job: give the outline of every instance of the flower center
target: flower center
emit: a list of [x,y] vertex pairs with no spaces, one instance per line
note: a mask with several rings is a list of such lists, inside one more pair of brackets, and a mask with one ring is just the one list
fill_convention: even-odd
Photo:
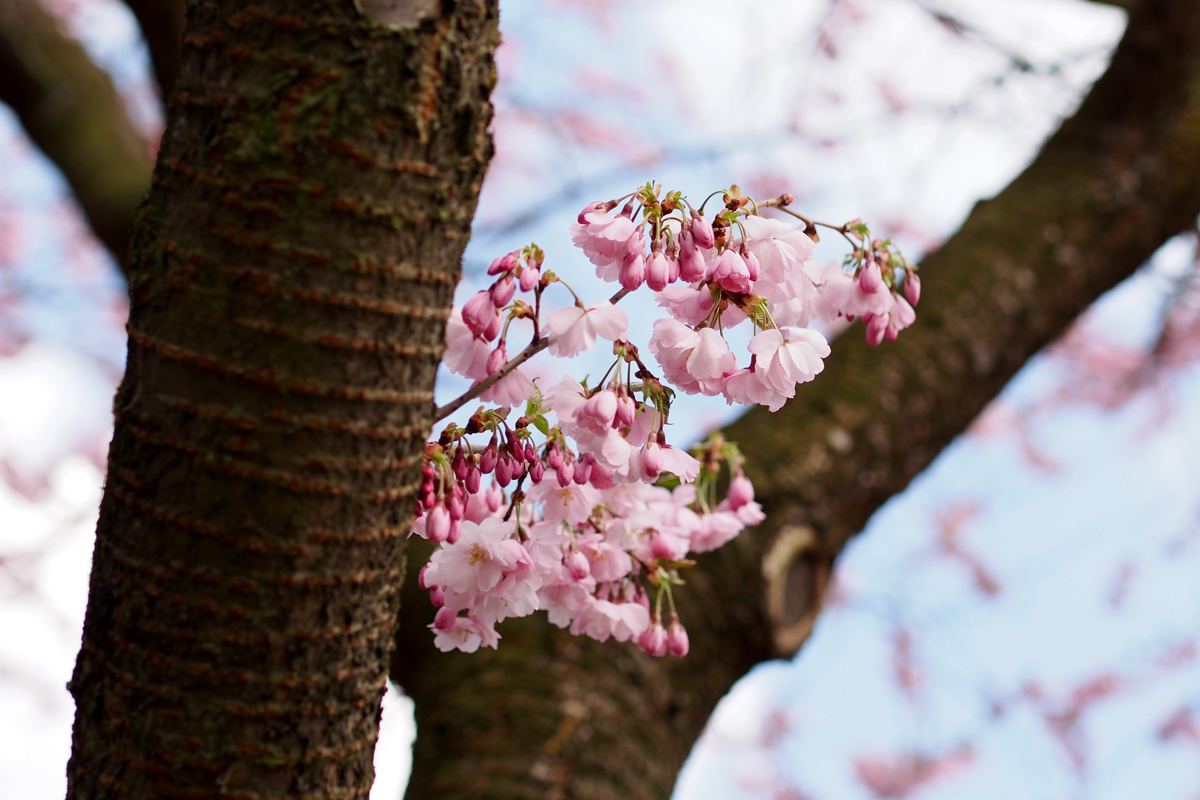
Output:
[[482,560],[486,559],[487,555],[486,551],[478,544],[474,544],[468,552],[468,562],[470,566],[475,566]]

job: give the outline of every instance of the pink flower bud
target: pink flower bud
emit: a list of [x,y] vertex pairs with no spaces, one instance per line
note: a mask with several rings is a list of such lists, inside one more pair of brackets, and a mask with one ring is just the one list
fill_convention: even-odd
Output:
[[691,227],[691,233],[695,237],[696,243],[699,248],[713,248],[715,245],[715,238],[713,228],[711,222],[697,212],[693,212],[693,217]]
[[915,307],[919,302],[921,290],[921,285],[919,277],[916,272],[907,272],[904,283],[904,289],[905,295],[910,304]]
[[752,483],[745,476],[743,472],[739,471],[735,477],[731,480],[727,495],[730,506],[735,511],[754,500],[754,491]]
[[462,519],[457,520],[452,520],[450,523],[449,529],[446,540],[448,544],[454,545],[458,540],[462,529]]
[[654,531],[651,536],[650,543],[651,557],[658,559],[673,559],[677,557],[676,547],[659,531]]
[[451,519],[447,510],[443,505],[438,504],[430,511],[426,526],[427,538],[437,544],[441,544],[448,538]]
[[696,245],[694,237],[686,231],[680,240],[680,278],[687,283],[693,283],[704,280],[707,272],[707,266],[702,255]]
[[578,485],[584,485],[589,482],[594,462],[594,457],[589,464],[587,456],[576,463],[574,467],[573,482]]
[[520,291],[527,292],[532,291],[537,284],[540,278],[540,272],[539,268],[531,264],[527,264],[522,269],[519,281]]
[[531,463],[536,463],[540,462],[536,449],[532,443],[527,443],[524,452],[525,460]]
[[672,283],[680,279],[681,267],[678,259],[668,254],[666,257],[668,268],[668,283]]
[[507,458],[502,457],[497,460],[495,471],[495,479],[501,488],[506,487],[511,482],[513,470],[511,461]]
[[667,652],[667,634],[660,622],[656,622],[640,635],[637,641],[639,646],[648,654],[657,657],[663,657]]
[[869,261],[865,267],[860,270],[858,278],[860,290],[866,294],[871,294],[879,290],[883,285],[882,275],[878,264],[873,261]]
[[480,456],[480,468],[483,474],[490,474],[494,470],[498,456],[498,450],[494,438]]
[[585,415],[594,419],[599,426],[606,428],[611,426],[617,412],[618,404],[616,393],[610,390],[605,390],[594,395],[585,402],[583,409]]
[[436,472],[432,466],[428,464],[424,464],[421,469],[422,476],[427,481],[431,481],[436,478]]
[[613,422],[614,427],[623,427],[632,426],[636,415],[637,406],[635,402],[630,396],[623,394],[619,399]]
[[457,613],[444,605],[436,612],[433,625],[436,630],[450,630],[454,625],[457,617]]
[[493,483],[486,492],[485,497],[485,502],[489,510],[494,513],[499,510],[503,502],[503,495],[500,487]]
[[481,485],[482,472],[477,466],[473,466],[469,469],[464,481],[464,485],[467,492],[471,494],[475,494],[479,492]]
[[434,586],[429,588],[430,601],[434,607],[440,608],[444,606],[445,597],[443,588],[440,586]]
[[514,251],[503,256],[496,258],[491,263],[487,271],[487,275],[495,275],[512,270],[516,266],[517,262],[518,251]]
[[671,623],[667,638],[667,649],[673,656],[681,658],[688,654],[690,646],[689,639],[686,631],[676,618]]
[[511,274],[506,274],[495,282],[490,290],[490,296],[495,308],[500,309],[507,305],[512,299],[516,290],[516,284]]
[[468,467],[464,452],[460,445],[452,462],[452,470],[456,478],[460,481],[465,480],[468,471]]
[[541,461],[535,461],[530,467],[529,473],[531,481],[536,484],[541,482],[544,476],[544,467]]
[[486,365],[486,371],[489,376],[497,374],[501,370],[508,360],[506,349],[504,342],[502,341],[497,348],[495,348],[489,356]]
[[557,469],[557,480],[561,488],[566,488],[571,485],[574,473],[574,465],[570,463],[564,463]]
[[641,451],[642,467],[647,477],[652,480],[657,478],[662,471],[663,461],[663,456],[660,446],[654,442],[650,442],[643,447]]
[[643,283],[645,275],[645,260],[643,255],[639,253],[632,258],[626,257],[622,264],[619,275],[619,281],[622,287],[630,291],[636,290]]
[[590,482],[593,487],[600,490],[608,489],[613,487],[613,470],[601,464],[597,463],[591,466]]
[[863,316],[866,323],[866,336],[869,346],[874,347],[879,345],[883,340],[886,333],[888,320],[886,315],[867,314]]
[[760,274],[760,262],[753,252],[747,250],[741,254],[746,263],[749,276],[751,281],[757,281]]
[[498,320],[500,316],[495,307],[488,291],[482,291],[476,293],[465,305],[462,312],[463,320],[474,334],[490,340],[496,337],[486,335],[494,319]]
[[451,497],[447,505],[447,509],[451,521],[457,521],[463,518],[465,509],[463,501],[457,497]]
[[547,459],[548,466],[552,469],[557,470],[562,466],[562,454],[557,445],[552,446]]
[[664,254],[660,251],[652,254],[646,267],[645,276],[647,285],[654,291],[660,291],[668,285],[670,269]]
[[572,578],[577,581],[583,580],[590,575],[590,565],[586,557],[581,553],[577,551],[573,551],[566,559],[566,565]]
[[500,332],[502,324],[502,315],[497,311],[492,317],[487,327],[483,332],[483,338],[489,342],[495,340]]

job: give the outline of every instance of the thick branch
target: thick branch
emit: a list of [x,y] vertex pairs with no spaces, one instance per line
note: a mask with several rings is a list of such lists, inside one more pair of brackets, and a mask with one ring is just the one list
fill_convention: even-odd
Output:
[[752,664],[798,647],[811,626],[824,577],[833,558],[884,501],[902,488],[980,412],[1025,361],[1061,333],[1095,298],[1135,270],[1169,237],[1190,227],[1200,209],[1200,6],[1191,0],[1142,0],[1108,70],[1077,113],[1045,146],[1035,162],[996,199],[978,204],[961,230],[921,266],[925,294],[917,323],[894,344],[868,349],[856,327],[839,342],[824,374],[776,416],[755,409],[727,431],[748,453],[748,469],[771,515],[767,523],[714,554],[704,556],[678,597],[693,639],[687,659],[654,661],[628,646],[573,639],[536,618],[504,623],[501,650],[472,656],[438,654],[419,624],[432,616],[428,601],[415,592],[407,603],[401,643],[410,656],[392,672],[416,700],[418,730],[410,798],[495,797],[647,798],[668,796],[676,771],[716,702]]
[[124,0],[136,17],[149,50],[154,71],[164,105],[173,91],[179,75],[180,65],[180,41],[183,29],[185,12],[183,0]]
[[151,162],[148,145],[132,125],[107,75],[92,62],[78,43],[63,35],[38,0],[0,0],[0,99],[14,110],[32,141],[59,167],[79,202],[95,234],[123,265],[128,251],[129,224],[136,206],[149,186]]

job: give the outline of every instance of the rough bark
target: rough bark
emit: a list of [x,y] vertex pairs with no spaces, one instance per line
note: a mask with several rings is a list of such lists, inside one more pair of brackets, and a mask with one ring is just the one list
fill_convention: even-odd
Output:
[[554,630],[539,617],[504,623],[500,651],[469,656],[439,654],[419,626],[433,611],[415,590],[405,604],[400,653],[392,673],[415,699],[418,731],[409,798],[660,798],[668,796],[678,769],[716,702],[754,663],[795,650],[809,634],[832,559],[886,499],[904,488],[986,405],[1025,361],[1061,333],[1096,297],[1138,268],[1168,237],[1190,228],[1200,210],[1200,6],[1189,0],[1141,0],[1109,68],[1074,117],[1051,138],[1031,166],[995,199],[978,204],[960,231],[921,265],[925,291],[917,324],[893,344],[870,350],[856,328],[843,338],[823,375],[776,415],[755,409],[728,429],[749,456],[748,470],[770,515],[764,526],[701,560],[678,595],[693,641],[687,659],[654,661],[627,645],[601,645]]
[[79,44],[62,33],[38,0],[0,0],[0,101],[12,107],[32,141],[59,167],[79,202],[94,232],[122,265],[127,257],[129,224],[134,210],[149,186],[151,163],[149,146],[129,121],[124,108],[106,73],[94,64]]
[[393,634],[419,457],[432,413],[432,386],[448,311],[491,142],[487,132],[498,30],[496,2],[447,1],[413,27],[391,28],[364,16],[350,0],[265,0],[249,5],[190,1],[180,83],[173,97],[150,195],[138,212],[133,240],[128,367],[114,405],[116,424],[100,517],[82,646],[70,687],[77,705],[68,793],[71,798],[366,798],[372,781],[372,757]]

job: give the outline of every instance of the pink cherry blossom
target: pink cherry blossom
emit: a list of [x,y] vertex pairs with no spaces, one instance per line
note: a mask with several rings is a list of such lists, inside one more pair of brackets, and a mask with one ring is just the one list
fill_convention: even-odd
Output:
[[761,379],[770,384],[780,392],[790,397],[794,395],[794,385],[812,380],[824,367],[822,359],[830,354],[830,349],[827,342],[821,334],[811,329],[790,327],[761,332],[751,339],[748,348],[757,358],[757,369],[762,371]]
[[749,268],[745,259],[732,248],[726,248],[709,267],[708,280],[715,282],[728,291],[736,293],[747,293],[751,291],[752,285]]
[[780,281],[788,273],[799,268],[811,255],[815,246],[813,240],[806,235],[802,227],[791,225],[783,221],[759,216],[748,216],[741,220],[747,234],[746,245],[761,263],[764,276],[775,282]]
[[474,335],[490,341],[494,339],[499,331],[500,313],[495,306],[488,291],[479,291],[464,306],[462,312],[463,320]]
[[626,313],[607,300],[584,309],[575,306],[559,309],[549,316],[547,324],[549,331],[549,351],[552,356],[571,357],[594,346],[597,335],[613,341],[622,338],[627,334],[628,320]]
[[446,348],[443,358],[444,363],[451,372],[472,379],[479,379],[487,376],[486,368],[491,349],[483,339],[476,337],[463,320],[461,308],[455,307],[451,312],[446,329]]
[[655,296],[659,306],[666,308],[675,319],[690,326],[696,326],[707,319],[715,303],[712,292],[706,287],[697,288],[690,286],[669,286]]

